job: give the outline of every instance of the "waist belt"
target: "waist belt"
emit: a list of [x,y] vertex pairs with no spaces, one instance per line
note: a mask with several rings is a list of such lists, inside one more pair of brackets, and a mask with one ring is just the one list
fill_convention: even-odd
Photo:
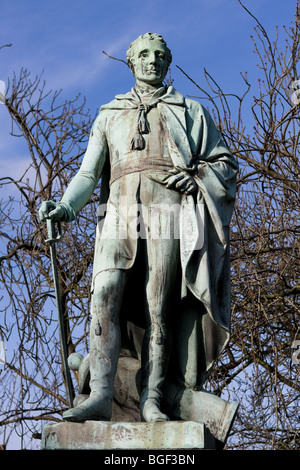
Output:
[[132,164],[128,166],[128,160],[126,165],[123,163],[119,163],[113,166],[111,169],[110,185],[115,181],[123,176],[133,173],[147,171],[147,170],[160,171],[166,171],[174,167],[171,161],[162,162],[162,160],[149,159],[144,161],[136,162],[132,162]]

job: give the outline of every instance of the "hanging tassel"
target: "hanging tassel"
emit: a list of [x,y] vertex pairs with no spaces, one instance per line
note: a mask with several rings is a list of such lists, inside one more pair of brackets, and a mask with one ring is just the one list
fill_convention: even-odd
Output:
[[143,150],[145,147],[145,141],[141,134],[140,133],[136,133],[132,139],[131,142],[131,149],[134,150]]
[[149,124],[147,120],[146,115],[150,110],[151,108],[152,107],[147,104],[143,103],[140,103],[138,110],[137,124],[137,128],[136,133],[132,139],[131,144],[131,149],[134,150],[143,150],[145,147],[145,140],[142,136],[142,134],[148,134],[150,131]]
[[150,130],[148,120],[147,122],[146,114],[150,111],[151,107],[149,105],[142,103],[139,105],[139,109],[137,123],[137,127],[140,133],[143,134],[149,133]]

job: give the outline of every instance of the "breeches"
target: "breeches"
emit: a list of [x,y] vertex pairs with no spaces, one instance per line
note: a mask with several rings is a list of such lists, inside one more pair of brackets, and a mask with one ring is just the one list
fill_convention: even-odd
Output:
[[[143,276],[145,280],[144,288],[145,298],[144,312],[146,320],[146,329],[151,327],[152,332],[155,336],[163,334],[168,317],[168,312],[175,285],[178,268],[180,264],[179,245],[179,212],[181,196],[178,192],[166,188],[161,184],[152,180],[145,174],[133,174],[116,184],[111,192],[110,200],[113,207],[118,207],[118,202],[124,191],[131,191],[131,200],[139,205],[139,215],[136,222],[139,238],[122,240],[106,240],[103,244],[99,253],[105,254],[101,260],[105,268],[96,274],[93,281],[93,315],[104,316],[117,324],[120,310],[128,278],[133,270],[133,285],[135,276]],[[135,253],[133,256],[134,260],[129,269],[121,269],[126,263],[115,261],[129,253]],[[115,213],[114,217],[118,220],[121,216]],[[139,267],[135,269],[137,262]],[[126,235],[130,237],[130,232]]]
[[[133,271],[133,276],[137,276],[141,275],[145,278],[144,291],[144,316],[146,324],[146,332],[155,337],[158,342],[165,336],[169,315],[170,305],[175,292],[176,282],[179,263],[179,239],[165,240],[149,240],[139,240],[137,260],[144,273],[139,273],[138,269]],[[95,278],[94,281],[92,308],[92,321],[94,325],[97,320],[104,329],[106,322],[111,322],[118,326],[119,320],[119,314],[122,304],[128,279],[131,274],[131,270],[119,269],[111,269],[100,272]],[[135,298],[131,299],[133,306]],[[134,284],[134,279],[130,281]]]

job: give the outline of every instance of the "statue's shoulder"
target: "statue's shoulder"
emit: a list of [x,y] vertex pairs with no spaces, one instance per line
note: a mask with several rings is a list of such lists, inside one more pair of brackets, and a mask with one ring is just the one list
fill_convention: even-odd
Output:
[[120,94],[116,95],[114,99],[107,103],[102,105],[100,109],[100,113],[101,112],[108,110],[124,109],[124,107],[128,101],[132,99],[132,93],[131,91],[124,94]]
[[212,119],[212,118],[208,111],[199,101],[187,98],[186,97],[185,101],[187,112],[188,115],[193,119],[203,119],[208,123],[213,120]]
[[186,106],[187,109],[190,114],[205,114],[204,108],[203,108],[202,104],[198,101],[193,99],[185,98],[185,102]]
[[107,123],[113,116],[114,113],[118,111],[119,108],[120,110],[120,103],[117,95],[114,99],[107,103],[101,105],[99,111],[99,112],[95,120],[95,124],[104,127]]
[[117,101],[115,97],[113,100],[107,103],[100,106],[99,111],[93,123],[93,125],[92,130],[101,129],[102,131],[105,129],[108,122],[111,116],[111,114],[108,110],[114,109]]
[[172,86],[169,86],[164,101],[168,104],[173,104],[185,107],[188,113],[193,114],[197,113],[195,114],[203,113],[203,108],[199,101],[194,100],[186,97],[176,89]]
[[99,119],[104,118],[105,114],[108,114],[106,113],[110,111],[109,110],[115,109],[116,101],[116,99],[113,99],[113,100],[107,103],[101,105],[99,111],[98,117]]
[[101,111],[107,110],[110,109],[115,109],[116,106],[118,101],[115,97],[114,99],[107,103],[101,105],[100,110]]

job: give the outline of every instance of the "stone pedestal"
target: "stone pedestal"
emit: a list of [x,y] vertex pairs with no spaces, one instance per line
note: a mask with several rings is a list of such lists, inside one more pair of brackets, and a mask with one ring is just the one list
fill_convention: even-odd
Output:
[[[228,402],[214,395],[204,391],[197,391],[179,387],[167,381],[163,392],[162,411],[170,417],[171,421],[165,422],[150,423],[140,422],[139,396],[140,392],[140,360],[125,356],[119,358],[118,369],[115,381],[112,420],[108,422],[102,421],[87,421],[83,423],[67,422],[49,423],[44,426],[42,434],[42,450],[85,450],[128,451],[132,450],[141,451],[155,450],[164,451],[182,451],[211,449],[222,449],[225,444],[239,406],[237,402]],[[89,382],[90,378],[89,365],[89,355],[75,365],[73,359],[69,365],[72,369],[78,371],[79,383],[79,392],[74,401],[74,406],[79,406],[90,394]],[[79,358],[73,355],[76,360]]]
[[184,422],[177,421],[167,422],[146,423],[142,422],[137,423],[117,422],[87,421],[83,423],[62,422],[55,424],[46,424],[43,429],[42,438],[42,450],[49,450],[149,450],[153,449],[158,450],[169,450],[216,449],[215,440],[205,428],[204,424],[190,421]]

